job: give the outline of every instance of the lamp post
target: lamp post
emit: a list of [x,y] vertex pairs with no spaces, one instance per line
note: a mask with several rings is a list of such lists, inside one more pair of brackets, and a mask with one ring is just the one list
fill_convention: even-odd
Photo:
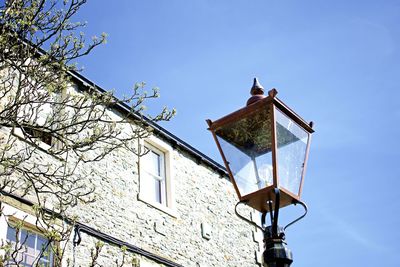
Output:
[[[276,97],[277,93],[276,89],[271,89],[265,97],[264,90],[255,77],[251,92],[251,96],[248,100],[246,106],[234,112],[215,121],[207,120],[208,125],[223,159],[226,168],[239,199],[239,203],[244,203],[262,213],[262,229],[264,233],[264,265],[270,267],[288,267],[292,262],[292,252],[286,247],[284,229],[305,216],[307,209],[306,205],[300,200],[309,150],[311,135],[313,133],[312,122],[308,123]],[[305,214],[282,229],[278,225],[279,209],[292,204],[301,204],[305,210]],[[265,226],[266,216],[269,212],[272,225]],[[237,213],[241,218],[245,218]]]

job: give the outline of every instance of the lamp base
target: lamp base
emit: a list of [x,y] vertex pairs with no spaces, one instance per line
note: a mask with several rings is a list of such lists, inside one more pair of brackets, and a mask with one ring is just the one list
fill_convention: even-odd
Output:
[[264,238],[265,250],[263,254],[264,263],[264,267],[289,267],[293,261],[292,251],[286,246],[285,240],[284,242],[285,236],[283,229],[279,227],[278,230],[278,235],[274,235],[273,232],[272,226],[267,226],[264,231]]

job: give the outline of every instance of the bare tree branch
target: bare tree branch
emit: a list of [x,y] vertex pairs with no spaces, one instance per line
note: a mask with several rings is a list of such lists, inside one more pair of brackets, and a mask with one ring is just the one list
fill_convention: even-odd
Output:
[[[145,113],[144,102],[158,97],[158,89],[153,89],[150,93],[146,92],[144,83],[136,83],[130,95],[118,100],[111,92],[104,92],[93,86],[77,86],[72,79],[71,72],[78,71],[76,60],[87,55],[106,40],[106,34],[92,38],[88,44],[83,33],[77,32],[86,24],[72,21],[75,15],[87,0],[8,0],[0,3],[0,191],[29,198],[35,202],[36,228],[48,239],[49,243],[38,257],[42,257],[50,244],[68,240],[72,227],[54,225],[56,218],[44,211],[49,207],[63,218],[71,217],[71,209],[79,203],[89,203],[95,200],[95,187],[87,178],[94,174],[87,167],[94,162],[104,160],[109,154],[122,149],[139,156],[144,154],[146,150],[138,148],[138,139],[147,137],[152,132],[148,122],[167,121],[176,113],[165,108],[158,114],[151,116]],[[18,258],[25,243],[19,239],[13,247],[5,243],[1,248],[9,248],[8,260],[14,260],[18,265]],[[58,248],[52,248],[54,256],[60,261],[64,252]],[[90,171],[84,177],[78,173],[84,168]],[[96,259],[102,248],[97,248],[92,256]],[[116,107],[125,107],[125,112],[118,112]]]

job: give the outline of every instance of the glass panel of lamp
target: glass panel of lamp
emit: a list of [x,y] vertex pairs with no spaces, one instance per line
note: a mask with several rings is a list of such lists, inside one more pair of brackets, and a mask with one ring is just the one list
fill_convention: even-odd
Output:
[[277,154],[279,185],[281,187],[288,190],[295,195],[299,195],[299,190],[301,183],[305,160],[307,144],[310,135],[301,127],[277,108],[275,108],[277,144]]
[[251,113],[240,119],[217,128],[215,132],[236,183],[240,192],[241,196],[257,191],[273,184],[272,146],[271,131],[271,110],[269,106],[266,106]]

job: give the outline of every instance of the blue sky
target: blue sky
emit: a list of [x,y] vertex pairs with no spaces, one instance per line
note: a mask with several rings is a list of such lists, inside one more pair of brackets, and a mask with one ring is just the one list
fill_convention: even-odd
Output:
[[266,89],[277,88],[279,97],[307,120],[315,121],[315,130],[302,199],[310,206],[309,216],[287,230],[288,245],[293,250],[296,267],[329,266],[398,266],[400,211],[399,195],[400,183],[400,89],[400,1],[390,0],[375,1],[365,0],[344,1],[288,0],[284,1],[256,0],[143,0],[95,1],[87,3],[77,19],[89,21],[85,31],[88,36],[108,32],[108,42],[79,63],[85,67],[84,74],[105,89],[115,89],[120,94],[127,93],[135,82],[146,81],[149,87],[158,86],[161,90],[161,98],[149,105],[150,111],[160,110],[164,105],[177,108],[178,114],[175,119],[163,126],[204,153],[220,162],[220,157],[210,134],[206,129],[205,119],[216,119],[243,106],[248,98],[253,76],[257,77]]

